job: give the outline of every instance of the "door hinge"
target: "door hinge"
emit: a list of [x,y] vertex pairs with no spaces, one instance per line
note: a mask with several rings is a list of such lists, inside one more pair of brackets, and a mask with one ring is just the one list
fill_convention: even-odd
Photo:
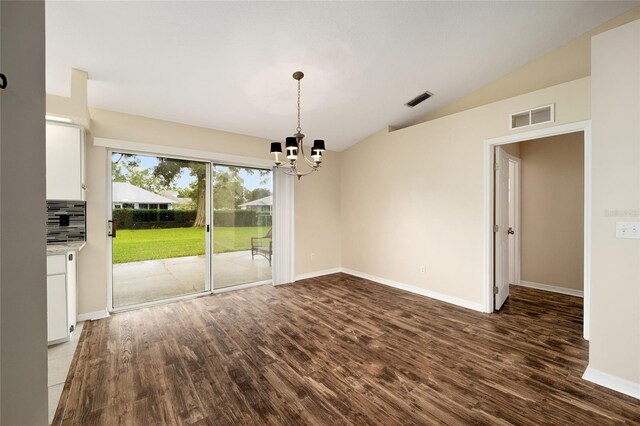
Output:
[[494,171],[498,171],[500,168],[500,167],[499,163],[495,162],[497,163],[494,163]]
[[495,286],[493,288],[493,294],[495,295],[499,293],[499,287]]
[[494,223],[494,227],[493,229],[494,233],[500,232],[499,231],[499,225],[495,224]]

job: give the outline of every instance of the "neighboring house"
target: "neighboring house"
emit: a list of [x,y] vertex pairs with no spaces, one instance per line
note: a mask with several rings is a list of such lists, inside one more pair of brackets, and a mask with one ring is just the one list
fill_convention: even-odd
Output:
[[174,209],[186,209],[191,206],[193,202],[191,198],[187,198],[179,197],[177,191],[169,190],[164,191],[159,191],[159,195],[169,199],[173,201],[172,205]]
[[266,211],[271,211],[272,205],[272,196],[269,196],[255,200],[239,205],[240,209],[244,210],[249,209],[249,210]]
[[175,202],[168,198],[154,193],[133,185],[127,182],[113,182],[113,186],[112,205],[114,209],[128,208],[137,209],[172,209]]

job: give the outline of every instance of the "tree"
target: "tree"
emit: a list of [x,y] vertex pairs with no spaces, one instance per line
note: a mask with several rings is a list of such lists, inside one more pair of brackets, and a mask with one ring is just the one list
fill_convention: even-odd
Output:
[[267,197],[271,195],[271,190],[264,188],[256,188],[246,193],[246,198],[247,202],[256,200]]
[[163,190],[167,190],[172,189],[171,185],[165,184],[159,177],[155,176],[151,170],[139,167],[141,161],[135,155],[127,154],[119,154],[119,158],[112,162],[112,178],[114,182],[126,182],[154,193],[157,193]]
[[153,170],[153,175],[161,180],[167,186],[173,185],[178,178],[182,175],[184,169],[189,170],[190,175],[197,179],[192,186],[190,193],[191,198],[195,201],[196,207],[196,217],[193,227],[201,227],[205,225],[206,221],[206,163],[193,161],[160,158],[158,163]]
[[214,209],[218,210],[223,209],[238,209],[240,204],[242,204],[246,201],[245,194],[246,190],[244,186],[244,181],[239,173],[239,169],[235,167],[224,167],[228,170],[217,170],[214,167],[213,188],[213,197]]
[[[193,226],[198,227],[204,226],[206,222],[206,174],[208,163],[195,161],[162,158],[158,158],[158,164],[152,169],[143,169],[139,167],[140,161],[136,155],[128,154],[120,154],[119,158],[113,161],[113,179],[117,182],[127,182],[155,193],[168,189],[174,189],[176,182],[186,170],[196,179],[191,183],[189,188],[177,188],[181,197],[189,196],[196,206],[196,219]],[[268,183],[272,171],[217,165],[212,168],[212,187],[215,209],[238,209],[240,204],[270,195],[272,191],[262,188],[257,188],[251,191],[247,191],[244,186],[244,181],[240,173],[241,169],[246,174],[253,175],[257,170],[260,174],[260,183]]]

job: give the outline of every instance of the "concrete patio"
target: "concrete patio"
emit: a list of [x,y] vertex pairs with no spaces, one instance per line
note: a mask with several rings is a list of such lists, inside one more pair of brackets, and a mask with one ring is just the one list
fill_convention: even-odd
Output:
[[[113,304],[115,308],[139,304],[190,294],[201,292],[205,290],[205,274],[206,264],[204,256],[182,257],[125,263],[113,265]],[[248,250],[235,252],[217,254],[213,256],[212,268],[213,272],[213,288],[217,289],[242,284],[272,279],[272,270],[267,259],[261,256],[256,256],[252,261],[251,252]]]

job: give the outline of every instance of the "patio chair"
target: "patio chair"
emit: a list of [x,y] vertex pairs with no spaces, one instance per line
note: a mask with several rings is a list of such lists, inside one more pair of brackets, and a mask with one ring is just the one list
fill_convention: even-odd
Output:
[[263,237],[251,237],[251,247],[252,261],[255,255],[260,255],[265,257],[269,261],[269,265],[271,266],[272,248],[272,229],[270,229],[267,234]]

